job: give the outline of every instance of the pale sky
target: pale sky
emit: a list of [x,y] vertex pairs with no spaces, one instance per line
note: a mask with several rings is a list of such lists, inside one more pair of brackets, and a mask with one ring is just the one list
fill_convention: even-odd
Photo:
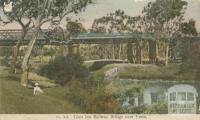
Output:
[[[109,13],[113,12],[118,9],[124,10],[126,14],[130,15],[131,16],[135,16],[141,14],[141,12],[144,7],[150,1],[154,1],[152,0],[96,0],[96,2],[95,3],[88,6],[87,6],[86,10],[75,17],[71,16],[74,18],[81,18],[83,24],[85,28],[90,29],[94,19],[97,18],[99,18],[108,14]],[[194,19],[196,22],[197,23],[196,26],[199,32],[200,32],[200,0],[186,0],[188,3],[188,7],[186,12],[185,17],[186,20],[190,19]],[[18,25],[13,23],[14,24],[7,25],[2,27],[1,25],[0,28],[1,29],[16,29],[20,27]],[[61,26],[64,28],[66,24],[65,21],[66,20],[63,20]],[[48,24],[47,24],[43,26],[43,28],[47,28]]]

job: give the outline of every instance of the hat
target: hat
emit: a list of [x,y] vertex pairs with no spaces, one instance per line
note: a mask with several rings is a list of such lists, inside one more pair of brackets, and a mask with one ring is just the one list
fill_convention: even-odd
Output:
[[35,86],[38,86],[39,84],[40,83],[35,83]]

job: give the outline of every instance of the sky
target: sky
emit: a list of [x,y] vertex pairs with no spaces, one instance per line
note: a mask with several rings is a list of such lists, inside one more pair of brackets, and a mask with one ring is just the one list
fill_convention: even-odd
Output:
[[[95,2],[87,7],[84,12],[81,13],[76,16],[72,15],[70,15],[71,18],[76,19],[80,18],[83,25],[86,29],[90,29],[94,19],[99,18],[108,14],[109,13],[113,12],[118,9],[124,10],[127,15],[133,16],[140,15],[142,11],[142,10],[147,3],[155,0],[95,0]],[[200,0],[185,0],[188,2],[188,6],[187,10],[185,14],[185,20],[194,19],[196,22],[196,26],[198,31],[200,32]],[[10,24],[5,26],[0,26],[0,29],[19,29],[19,26],[15,23]],[[66,22],[66,20],[63,20],[61,24],[62,27],[65,28]],[[48,28],[49,24],[46,24],[42,27],[44,28]],[[0,10],[0,14],[2,17],[2,14]]]

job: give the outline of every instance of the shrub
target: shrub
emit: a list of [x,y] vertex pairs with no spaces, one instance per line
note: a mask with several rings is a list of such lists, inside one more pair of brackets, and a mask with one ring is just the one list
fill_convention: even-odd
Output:
[[60,56],[56,56],[54,60],[50,60],[48,64],[47,65],[43,65],[40,70],[39,73],[40,74],[54,80],[56,80],[56,83],[58,83],[62,85],[62,86],[66,84],[69,81],[73,79],[84,78],[88,76],[89,75],[89,71],[82,65],[83,61],[79,55],[66,55],[68,56],[58,55]]
[[168,109],[167,102],[161,101],[160,102],[153,104],[150,106],[148,106],[144,112],[144,113],[151,114],[167,114],[168,113]]
[[112,94],[105,90],[105,83],[102,81],[98,81],[92,78],[88,78],[86,79],[81,79],[71,80],[67,85],[67,93],[66,95],[67,99],[68,99],[78,106],[79,106],[87,113],[113,113],[118,109],[119,105],[117,101],[118,100],[115,100]]

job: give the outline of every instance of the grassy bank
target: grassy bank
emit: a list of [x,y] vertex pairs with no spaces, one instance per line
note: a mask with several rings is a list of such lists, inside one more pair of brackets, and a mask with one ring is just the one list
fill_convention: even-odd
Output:
[[150,65],[129,64],[111,64],[103,67],[103,68],[93,72],[94,76],[97,77],[103,76],[105,71],[106,71],[114,67],[118,67],[120,69],[119,76],[121,78],[137,79],[154,80],[199,80],[200,78],[199,74],[197,69],[188,69],[184,71],[183,70],[179,64],[171,64],[167,66]]
[[[79,113],[85,113],[84,109],[76,105],[66,97],[67,89],[66,87],[55,86],[57,85],[53,81],[47,78],[39,76],[34,73],[30,73],[30,78],[32,81],[36,81],[40,83],[40,85],[45,86],[44,90],[45,94],[38,96],[33,96],[33,89],[28,89],[20,86],[19,75],[9,75],[7,71],[0,71],[0,114],[6,113],[10,113],[21,114],[19,113],[28,114],[56,114]],[[118,67],[120,69],[119,76],[122,78],[126,78],[152,80],[199,80],[198,74],[198,70],[192,69],[186,69],[184,72],[180,65],[176,64],[171,64],[168,66],[146,65],[128,64],[110,64],[105,66],[98,70],[91,72],[94,78],[99,80],[103,80],[104,72],[114,67]],[[120,81],[114,80],[116,81],[112,81],[106,82],[106,91],[113,95],[118,96],[129,94],[140,94],[142,90],[146,83],[136,84],[131,81]],[[81,95],[85,97],[82,91],[80,91],[84,89],[78,89],[77,84],[73,84],[74,94],[77,89],[79,94],[74,95]],[[73,91],[69,91],[70,93]],[[79,83],[82,84],[82,82]]]
[[9,77],[7,73],[5,72],[1,72],[0,77],[0,112],[1,114],[8,113],[21,114],[19,113],[30,114],[41,114],[43,113],[48,114],[55,113],[53,114],[70,113],[81,113],[81,111],[79,107],[74,105],[69,101],[65,98],[66,92],[65,93],[66,89],[67,88],[61,87],[48,88],[44,89],[45,94],[38,96],[34,96],[33,93],[33,89],[30,89],[24,88],[20,86],[18,77]]

